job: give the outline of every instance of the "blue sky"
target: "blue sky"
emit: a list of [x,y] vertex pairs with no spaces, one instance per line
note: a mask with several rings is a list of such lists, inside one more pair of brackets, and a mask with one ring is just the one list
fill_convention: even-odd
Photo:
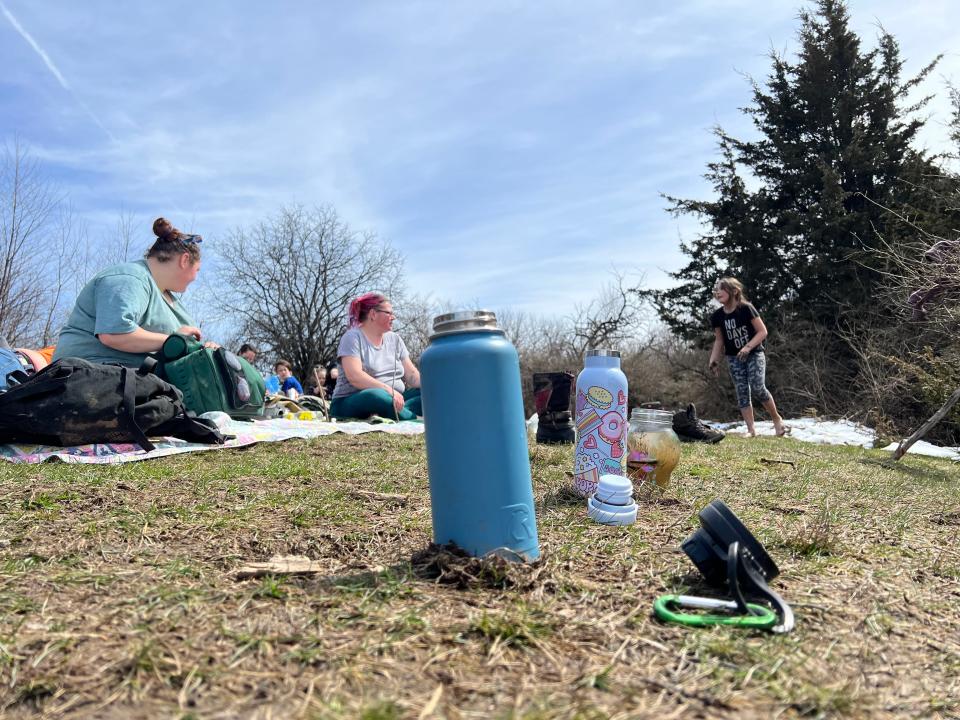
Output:
[[[251,223],[287,203],[330,204],[355,228],[373,230],[404,254],[409,287],[458,303],[563,315],[596,295],[613,269],[645,275],[649,287],[669,284],[665,272],[681,266],[678,239],[696,231],[692,221],[669,218],[660,193],[698,197],[708,192],[701,175],[715,154],[711,126],[746,131],[746,120],[737,110],[750,100],[744,73],[764,78],[770,49],[793,50],[799,3],[743,0],[520,2],[359,2],[355,3],[139,2],[0,0],[0,141],[19,136],[65,192],[96,238],[113,226],[121,209],[142,219],[144,248],[150,242],[149,223],[159,214],[205,235],[210,250],[229,228]],[[925,90],[939,93],[924,140],[931,149],[946,149],[944,77],[960,84],[960,4],[952,0],[852,2],[853,26],[872,47],[878,21],[899,39],[909,74],[941,52],[948,53]]]

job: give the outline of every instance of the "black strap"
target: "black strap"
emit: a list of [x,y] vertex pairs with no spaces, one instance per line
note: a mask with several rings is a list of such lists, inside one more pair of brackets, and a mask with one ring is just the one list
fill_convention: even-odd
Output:
[[159,364],[155,357],[148,355],[143,360],[137,372],[138,375],[144,376],[155,372],[158,365]]
[[21,385],[27,381],[30,377],[24,370],[15,370],[7,373],[6,380],[8,386]]
[[122,422],[135,438],[137,442],[145,451],[149,452],[155,449],[155,445],[151,443],[137,423],[135,416],[135,396],[136,384],[130,376],[131,369],[125,367],[121,367],[121,376],[123,399],[123,409]]
[[741,586],[740,570],[745,576],[743,584],[748,594],[758,596],[768,601],[777,613],[780,623],[771,630],[780,633],[790,632],[794,627],[795,621],[792,609],[781,596],[769,587],[765,579],[756,567],[755,561],[751,558],[749,552],[742,548],[738,542],[734,542],[729,545],[727,555],[728,583],[729,589],[741,613],[746,615],[751,612],[747,606]]

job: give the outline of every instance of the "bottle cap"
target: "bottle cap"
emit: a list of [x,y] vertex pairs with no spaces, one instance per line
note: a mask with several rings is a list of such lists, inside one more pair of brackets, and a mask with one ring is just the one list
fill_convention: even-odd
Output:
[[620,358],[621,354],[618,350],[604,349],[589,349],[586,353],[586,357],[613,357]]
[[592,519],[599,523],[607,525],[630,525],[636,522],[638,508],[636,504],[632,502],[626,506],[618,506],[600,502],[595,499],[595,496],[591,496],[587,502],[588,516]]
[[633,486],[631,480],[623,476],[610,473],[600,476],[596,490],[593,497],[597,502],[615,506],[629,506],[632,502]]
[[471,310],[448,313],[437,316],[433,319],[433,332],[430,338],[469,332],[504,332],[498,327],[495,312],[488,310]]

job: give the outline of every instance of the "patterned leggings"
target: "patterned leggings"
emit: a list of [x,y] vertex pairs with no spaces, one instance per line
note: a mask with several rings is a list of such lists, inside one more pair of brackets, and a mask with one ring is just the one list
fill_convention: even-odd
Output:
[[376,388],[371,388],[359,391],[351,395],[332,399],[330,406],[330,413],[333,418],[338,419],[368,418],[372,415],[400,420],[413,420],[422,414],[422,402],[419,388],[407,388],[403,394],[405,401],[403,409],[397,414],[393,404],[392,398],[384,389]]
[[730,374],[734,383],[739,408],[746,408],[751,406],[751,394],[758,402],[763,403],[770,399],[771,395],[765,385],[765,371],[766,367],[765,354],[761,351],[754,351],[748,357],[746,361],[741,361],[735,356],[728,356]]

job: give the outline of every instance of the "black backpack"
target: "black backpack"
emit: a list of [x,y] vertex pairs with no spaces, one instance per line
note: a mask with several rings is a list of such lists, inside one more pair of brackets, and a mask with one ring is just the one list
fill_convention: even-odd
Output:
[[145,435],[172,436],[195,442],[223,444],[225,438],[211,421],[197,418],[184,407],[182,394],[174,387],[155,375],[120,366],[95,364],[79,358],[62,358],[0,395],[0,442],[15,442],[62,446],[71,446],[95,443],[137,443],[147,452],[156,448]]

